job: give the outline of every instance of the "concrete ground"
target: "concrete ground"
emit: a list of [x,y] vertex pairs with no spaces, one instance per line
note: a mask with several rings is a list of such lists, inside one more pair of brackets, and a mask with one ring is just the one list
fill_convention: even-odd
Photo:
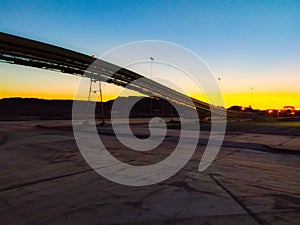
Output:
[[[271,224],[296,225],[300,224],[300,146],[299,137],[293,136],[268,135],[248,133],[229,133],[225,138],[224,144],[215,161],[205,172],[198,172],[198,168],[208,134],[202,131],[198,146],[192,158],[182,170],[168,180],[154,185],[143,187],[130,187],[114,183],[105,179],[92,170],[82,157],[77,147],[71,129],[66,128],[68,122],[62,121],[25,121],[23,122],[0,122],[0,224],[7,225],[54,225],[71,224],[89,225],[104,224],[163,224],[238,225]],[[128,151],[111,135],[101,135],[101,139],[113,155],[123,161],[135,165],[147,165],[165,158],[176,145],[176,131],[169,131],[170,138],[162,143],[159,149],[145,153]],[[139,132],[144,125],[136,125],[135,130]]]

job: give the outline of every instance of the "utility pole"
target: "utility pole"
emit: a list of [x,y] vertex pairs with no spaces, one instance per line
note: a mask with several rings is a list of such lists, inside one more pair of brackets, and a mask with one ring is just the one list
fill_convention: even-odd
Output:
[[222,78],[218,77],[219,84],[219,88],[220,90],[218,96],[218,106],[221,107],[221,87],[220,82],[221,84],[221,79]]
[[[150,67],[151,69],[150,74],[150,78],[152,81],[153,71],[153,64],[154,58],[153,57],[149,57],[150,61]],[[153,105],[152,96],[150,96],[150,112],[152,116],[153,110]]]
[[253,87],[251,87],[251,91],[250,100],[250,105],[252,109],[253,99]]

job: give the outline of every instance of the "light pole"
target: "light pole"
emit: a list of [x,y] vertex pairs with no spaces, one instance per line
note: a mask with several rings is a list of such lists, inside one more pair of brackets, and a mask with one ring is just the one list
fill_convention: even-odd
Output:
[[251,87],[250,100],[250,106],[252,109],[253,99],[253,87]]
[[222,78],[218,77],[219,85],[219,90],[220,88],[218,95],[218,106],[221,107],[221,104],[220,106],[221,103],[220,104],[221,99],[221,84],[220,86],[221,79]]
[[153,73],[152,75],[153,72],[153,67],[152,63],[154,60],[154,58],[153,57],[149,57],[150,61],[151,71],[150,76],[151,80],[152,78]]
[[[150,70],[151,68],[150,75],[150,79],[152,79],[153,73],[153,64],[154,58],[153,57],[149,57],[150,61]],[[153,112],[153,107],[152,96],[150,96],[150,112],[151,116]]]

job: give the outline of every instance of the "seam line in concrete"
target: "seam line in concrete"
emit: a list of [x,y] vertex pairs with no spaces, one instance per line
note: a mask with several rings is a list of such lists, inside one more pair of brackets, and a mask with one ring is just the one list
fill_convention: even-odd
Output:
[[227,193],[244,209],[258,224],[263,225],[263,222],[249,209],[237,198],[234,194],[219,181],[215,176],[211,174],[210,177],[214,180],[217,185],[218,185]]
[[295,139],[295,137],[292,137],[288,139],[279,144],[278,146],[281,146],[293,139]]
[[20,184],[11,185],[11,186],[0,189],[0,192],[8,191],[10,190],[19,188],[24,187],[41,183],[58,179],[67,177],[84,173],[89,172],[94,170],[92,169],[87,169],[89,170],[85,170],[72,173],[62,175],[53,177],[45,178],[32,181],[25,182]]

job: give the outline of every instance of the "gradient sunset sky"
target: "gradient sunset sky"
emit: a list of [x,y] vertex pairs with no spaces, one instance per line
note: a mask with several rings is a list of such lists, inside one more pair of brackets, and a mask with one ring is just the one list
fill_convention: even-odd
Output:
[[[266,0],[238,1],[129,1],[122,0],[101,1],[6,1],[0,0],[0,31],[48,43],[70,49],[90,55],[94,54],[98,56],[113,48],[126,43],[143,40],[161,40],[175,43],[191,50],[197,54],[205,61],[216,76],[221,78],[220,84],[227,107],[234,105],[248,106],[251,102],[251,90],[253,86],[252,107],[261,109],[274,108],[281,108],[285,105],[291,105],[300,108],[300,1],[270,1]],[[0,63],[0,98],[11,97],[33,97],[51,99],[72,99],[78,83],[77,77],[60,73],[26,67]],[[106,99],[110,99],[111,95],[107,94]],[[192,93],[193,97],[197,97],[197,93]]]

